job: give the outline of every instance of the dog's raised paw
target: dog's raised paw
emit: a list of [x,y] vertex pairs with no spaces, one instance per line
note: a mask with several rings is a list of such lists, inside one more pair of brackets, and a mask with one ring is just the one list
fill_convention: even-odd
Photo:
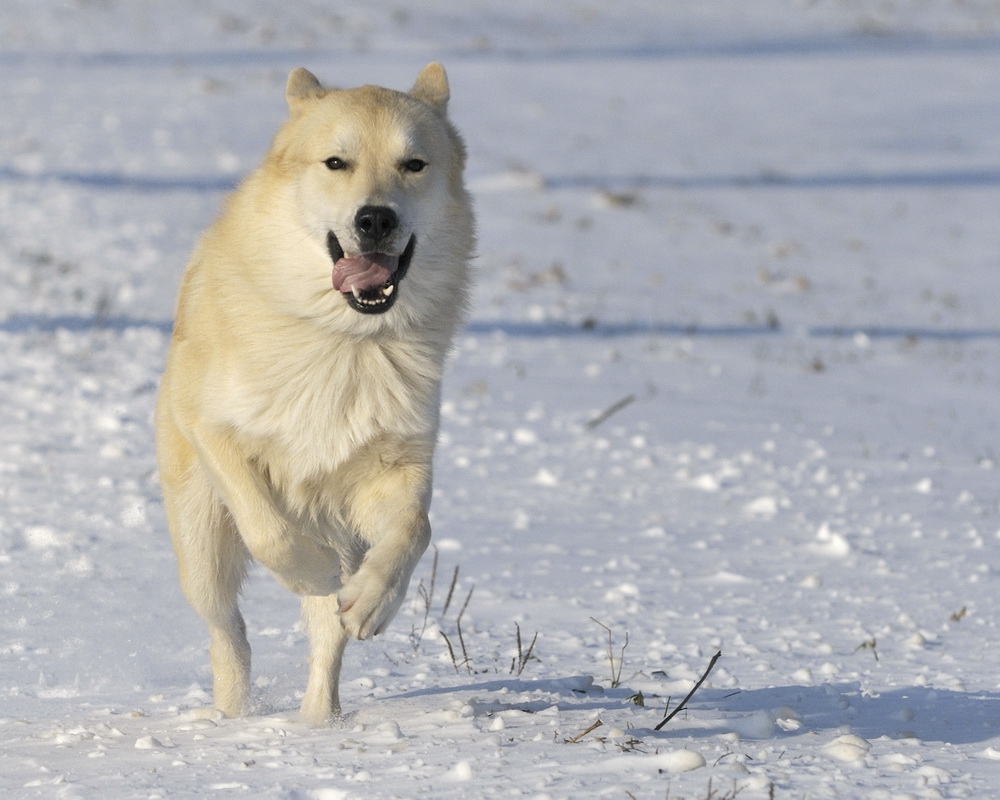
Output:
[[403,591],[400,587],[390,587],[386,582],[362,569],[338,593],[338,602],[342,625],[352,637],[363,640],[382,632],[391,620],[401,603]]

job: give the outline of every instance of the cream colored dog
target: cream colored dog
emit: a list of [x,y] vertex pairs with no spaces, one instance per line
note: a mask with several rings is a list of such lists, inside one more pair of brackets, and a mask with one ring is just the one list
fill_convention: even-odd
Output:
[[215,707],[230,716],[248,713],[250,650],[237,599],[250,557],[265,565],[284,586],[299,595],[310,640],[310,672],[301,712],[316,724],[340,713],[338,682],[343,649],[349,636],[364,639],[384,630],[402,602],[414,568],[430,539],[431,464],[439,423],[439,397],[443,363],[467,305],[468,265],[474,245],[474,219],[463,183],[464,145],[445,115],[449,91],[443,67],[433,63],[422,71],[409,94],[371,86],[347,90],[326,90],[305,68],[292,71],[285,90],[290,113],[263,162],[227,200],[223,213],[202,238],[185,273],[156,416],[159,469],[184,594],[210,627]]

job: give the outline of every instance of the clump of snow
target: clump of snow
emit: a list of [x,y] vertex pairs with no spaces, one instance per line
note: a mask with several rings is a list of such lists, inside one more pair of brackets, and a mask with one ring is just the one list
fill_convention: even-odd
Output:
[[727,726],[742,737],[756,739],[764,739],[771,738],[775,732],[774,720],[770,712],[765,709],[761,709],[743,718],[728,720]]
[[[817,555],[833,558],[843,558],[850,554],[852,549],[848,540],[842,534],[832,531],[828,523],[824,522],[816,532],[815,541],[808,547],[809,551]],[[815,576],[810,576],[809,580],[815,580]]]
[[860,736],[849,734],[838,737],[823,748],[823,753],[832,760],[843,762],[852,762],[864,759],[871,749],[871,744]]
[[777,498],[769,496],[762,496],[748,503],[745,507],[745,511],[750,515],[764,517],[771,517],[777,514],[779,510],[779,503]]

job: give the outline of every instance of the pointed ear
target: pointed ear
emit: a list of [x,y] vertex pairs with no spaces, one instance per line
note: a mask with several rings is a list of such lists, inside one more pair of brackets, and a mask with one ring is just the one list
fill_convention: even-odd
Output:
[[287,80],[285,95],[290,111],[294,111],[297,105],[303,100],[321,96],[325,91],[318,80],[311,72],[304,68],[298,67],[291,72]]
[[445,113],[450,94],[447,77],[443,66],[435,61],[425,67],[418,76],[415,83],[410,91],[410,95],[429,104],[441,113]]

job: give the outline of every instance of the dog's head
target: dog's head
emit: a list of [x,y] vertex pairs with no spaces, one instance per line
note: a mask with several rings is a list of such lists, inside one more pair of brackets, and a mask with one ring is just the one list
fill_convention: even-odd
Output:
[[[361,314],[376,315],[388,312],[411,287],[402,285],[409,274],[441,259],[441,248],[451,248],[444,255],[454,259],[456,247],[463,261],[471,248],[471,213],[462,180],[465,158],[464,145],[445,115],[450,92],[443,67],[432,63],[422,71],[408,94],[373,86],[342,90],[324,88],[312,73],[300,67],[290,74],[285,92],[291,116],[276,137],[268,160],[291,185],[299,223],[327,251],[332,275],[330,289],[341,303]],[[418,289],[429,277],[407,279]]]

